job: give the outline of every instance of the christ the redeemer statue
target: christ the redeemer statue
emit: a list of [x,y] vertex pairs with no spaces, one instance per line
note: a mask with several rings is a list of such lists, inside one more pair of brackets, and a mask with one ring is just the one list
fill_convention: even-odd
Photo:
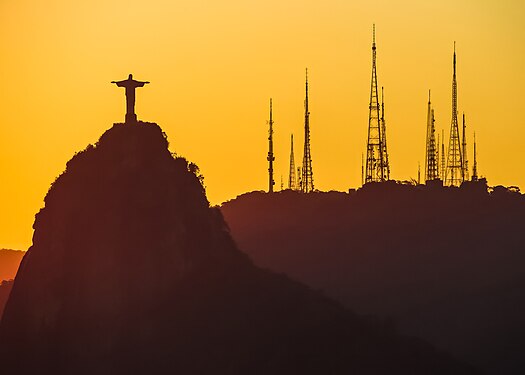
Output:
[[120,81],[111,81],[119,87],[125,87],[126,103],[126,110],[125,123],[137,123],[137,117],[134,110],[135,102],[135,90],[137,87],[141,87],[151,82],[145,81],[143,82],[134,80],[132,74],[129,74],[128,79]]

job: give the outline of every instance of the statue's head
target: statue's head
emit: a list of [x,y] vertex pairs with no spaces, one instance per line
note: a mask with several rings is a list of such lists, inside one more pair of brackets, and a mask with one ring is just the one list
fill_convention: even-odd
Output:
[[133,78],[132,74],[129,74],[128,79],[132,79]]

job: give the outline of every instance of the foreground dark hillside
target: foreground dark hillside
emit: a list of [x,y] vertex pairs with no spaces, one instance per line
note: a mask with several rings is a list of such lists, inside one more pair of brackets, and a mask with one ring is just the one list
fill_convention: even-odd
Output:
[[5,280],[13,279],[15,277],[18,267],[23,256],[26,252],[16,250],[0,249],[0,281]]
[[140,123],[133,125],[117,124],[103,135],[96,146],[91,146],[68,162],[66,171],[53,184],[35,221],[33,244],[23,259],[0,324],[0,362],[2,373],[17,374],[227,374],[466,374],[475,372],[420,340],[401,337],[385,324],[356,316],[337,303],[287,278],[257,268],[236,248],[219,210],[209,207],[196,166],[172,155],[161,129],[155,124]]
[[489,195],[483,183],[466,185],[463,189],[417,187],[390,183],[370,185],[351,194],[333,192],[305,194],[288,191],[271,194],[256,192],[243,195],[222,205],[222,212],[239,247],[251,256],[256,265],[286,274],[324,292],[359,313],[374,314],[390,319],[402,332],[424,338],[434,344],[495,374],[519,374],[525,367],[525,271],[525,200],[523,195],[499,188]]
[[0,319],[1,319],[3,312],[5,304],[6,303],[10,293],[13,283],[12,279],[8,281],[6,280],[2,281],[0,281]]

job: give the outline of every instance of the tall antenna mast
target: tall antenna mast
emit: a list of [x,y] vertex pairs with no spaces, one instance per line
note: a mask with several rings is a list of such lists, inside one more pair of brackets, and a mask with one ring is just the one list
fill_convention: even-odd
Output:
[[384,155],[384,143],[382,135],[382,130],[380,112],[380,108],[378,98],[378,91],[376,67],[376,54],[375,31],[375,23],[373,29],[372,58],[372,70],[371,87],[369,107],[369,117],[368,130],[367,149],[366,170],[365,183],[386,181],[387,177],[387,170]]
[[430,89],[429,91],[427,121],[426,149],[425,162],[425,180],[426,182],[434,180],[439,179],[438,170],[438,163],[436,159],[436,149],[434,116],[434,112],[432,108],[430,94]]
[[465,115],[463,112],[463,116],[462,118],[463,122],[462,133],[462,149],[463,171],[463,180],[465,181],[469,180],[469,173],[468,166],[467,151],[466,130],[466,124]]
[[476,136],[474,131],[474,153],[472,177],[472,181],[478,181],[477,163],[477,159],[476,142]]
[[446,172],[445,153],[445,142],[444,131],[442,128],[441,152],[441,179],[444,183],[445,181]]
[[306,87],[305,104],[305,114],[304,131],[305,131],[304,138],[304,145],[303,164],[302,171],[301,188],[302,192],[308,193],[314,190],[312,163],[310,147],[310,130],[309,117],[310,115],[308,103],[308,70],[306,69],[306,81],[305,89]]
[[[436,156],[436,160],[437,174],[439,180],[441,177],[441,169],[439,164],[440,156],[440,135],[438,132],[437,137]],[[432,108],[432,116],[434,120],[434,111]]]
[[273,163],[275,159],[273,152],[273,129],[272,106],[272,100],[270,97],[270,108],[269,131],[269,138],[268,136],[269,144],[269,149],[267,159],[269,163],[269,169],[268,167],[269,177],[269,186],[268,190],[271,194],[273,191],[273,187],[275,184],[273,172]]
[[448,153],[447,160],[447,165],[445,173],[445,184],[451,186],[459,186],[464,180],[464,169],[460,144],[458,119],[457,118],[457,90],[456,67],[456,60],[455,41],[454,43],[453,68],[452,97],[452,114]]
[[386,131],[386,124],[384,116],[384,89],[385,88],[381,87],[381,126],[382,140],[381,145],[382,143],[382,149],[384,160],[384,174],[385,180],[389,180],[390,169],[389,164],[389,160],[387,148]]
[[296,190],[297,189],[296,184],[296,171],[294,157],[294,145],[293,134],[291,134],[291,143],[290,160],[289,173],[288,188],[292,190]]
[[365,180],[364,173],[364,155],[362,152],[361,168],[361,183],[363,186],[365,182],[363,181]]

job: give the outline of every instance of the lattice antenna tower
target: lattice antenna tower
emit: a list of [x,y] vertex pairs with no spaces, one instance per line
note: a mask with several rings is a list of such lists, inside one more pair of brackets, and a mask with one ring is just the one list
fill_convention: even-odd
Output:
[[446,166],[445,157],[446,159],[445,152],[445,140],[444,131],[442,128],[441,153],[441,179],[444,183],[445,182]]
[[374,182],[381,182],[386,180],[385,170],[386,168],[383,152],[383,142],[380,109],[378,98],[378,92],[376,64],[375,23],[373,29],[372,58],[372,68],[371,87],[369,107],[369,115],[366,164],[366,170],[365,183]]
[[447,164],[445,174],[445,184],[449,186],[459,186],[464,180],[464,169],[462,157],[459,130],[459,126],[457,116],[457,90],[456,67],[456,60],[455,41],[454,44],[453,67],[452,98],[452,113],[451,126],[447,159]]
[[465,115],[463,112],[462,121],[463,119],[462,125],[463,123],[462,132],[462,149],[463,171],[463,177],[464,181],[468,181],[469,179],[469,172],[468,165],[467,150],[466,129],[466,124]]
[[289,174],[288,185],[288,189],[295,190],[297,189],[296,184],[296,170],[294,158],[294,141],[293,134],[291,134],[291,142],[290,159]]
[[302,168],[301,191],[307,193],[312,192],[314,189],[313,177],[312,164],[310,144],[310,128],[309,115],[310,117],[308,98],[308,71],[306,68],[306,78],[305,85],[306,91],[305,100],[304,107],[305,105],[304,138],[304,143],[303,164]]
[[425,167],[425,180],[426,182],[434,180],[439,179],[438,170],[438,163],[436,157],[435,125],[434,114],[431,103],[430,90],[429,91],[428,107],[427,116],[427,127],[426,144]]
[[267,159],[269,163],[269,169],[268,167],[269,177],[269,186],[268,190],[270,193],[273,192],[273,188],[275,184],[274,178],[273,163],[275,159],[273,152],[273,124],[274,124],[272,116],[272,100],[270,97],[270,102],[269,127],[269,134],[268,138],[269,144],[269,149]]
[[365,177],[364,173],[365,175],[364,168],[365,170],[364,163],[364,155],[362,152],[361,169],[361,184],[364,185],[365,181]]
[[475,132],[474,133],[474,147],[473,162],[472,181],[478,181],[477,161],[476,139]]
[[389,162],[388,150],[387,149],[386,124],[384,114],[385,113],[384,106],[384,89],[382,86],[381,91],[381,125],[382,143],[381,141],[382,146],[382,150],[384,159],[384,174],[385,180],[389,180],[390,171]]
[[[439,150],[441,143],[440,143],[441,141],[439,137],[439,132],[436,146],[436,166],[438,178],[441,178],[441,169],[439,166]],[[432,108],[432,118],[434,118],[434,111]],[[435,120],[434,121],[435,123]]]

